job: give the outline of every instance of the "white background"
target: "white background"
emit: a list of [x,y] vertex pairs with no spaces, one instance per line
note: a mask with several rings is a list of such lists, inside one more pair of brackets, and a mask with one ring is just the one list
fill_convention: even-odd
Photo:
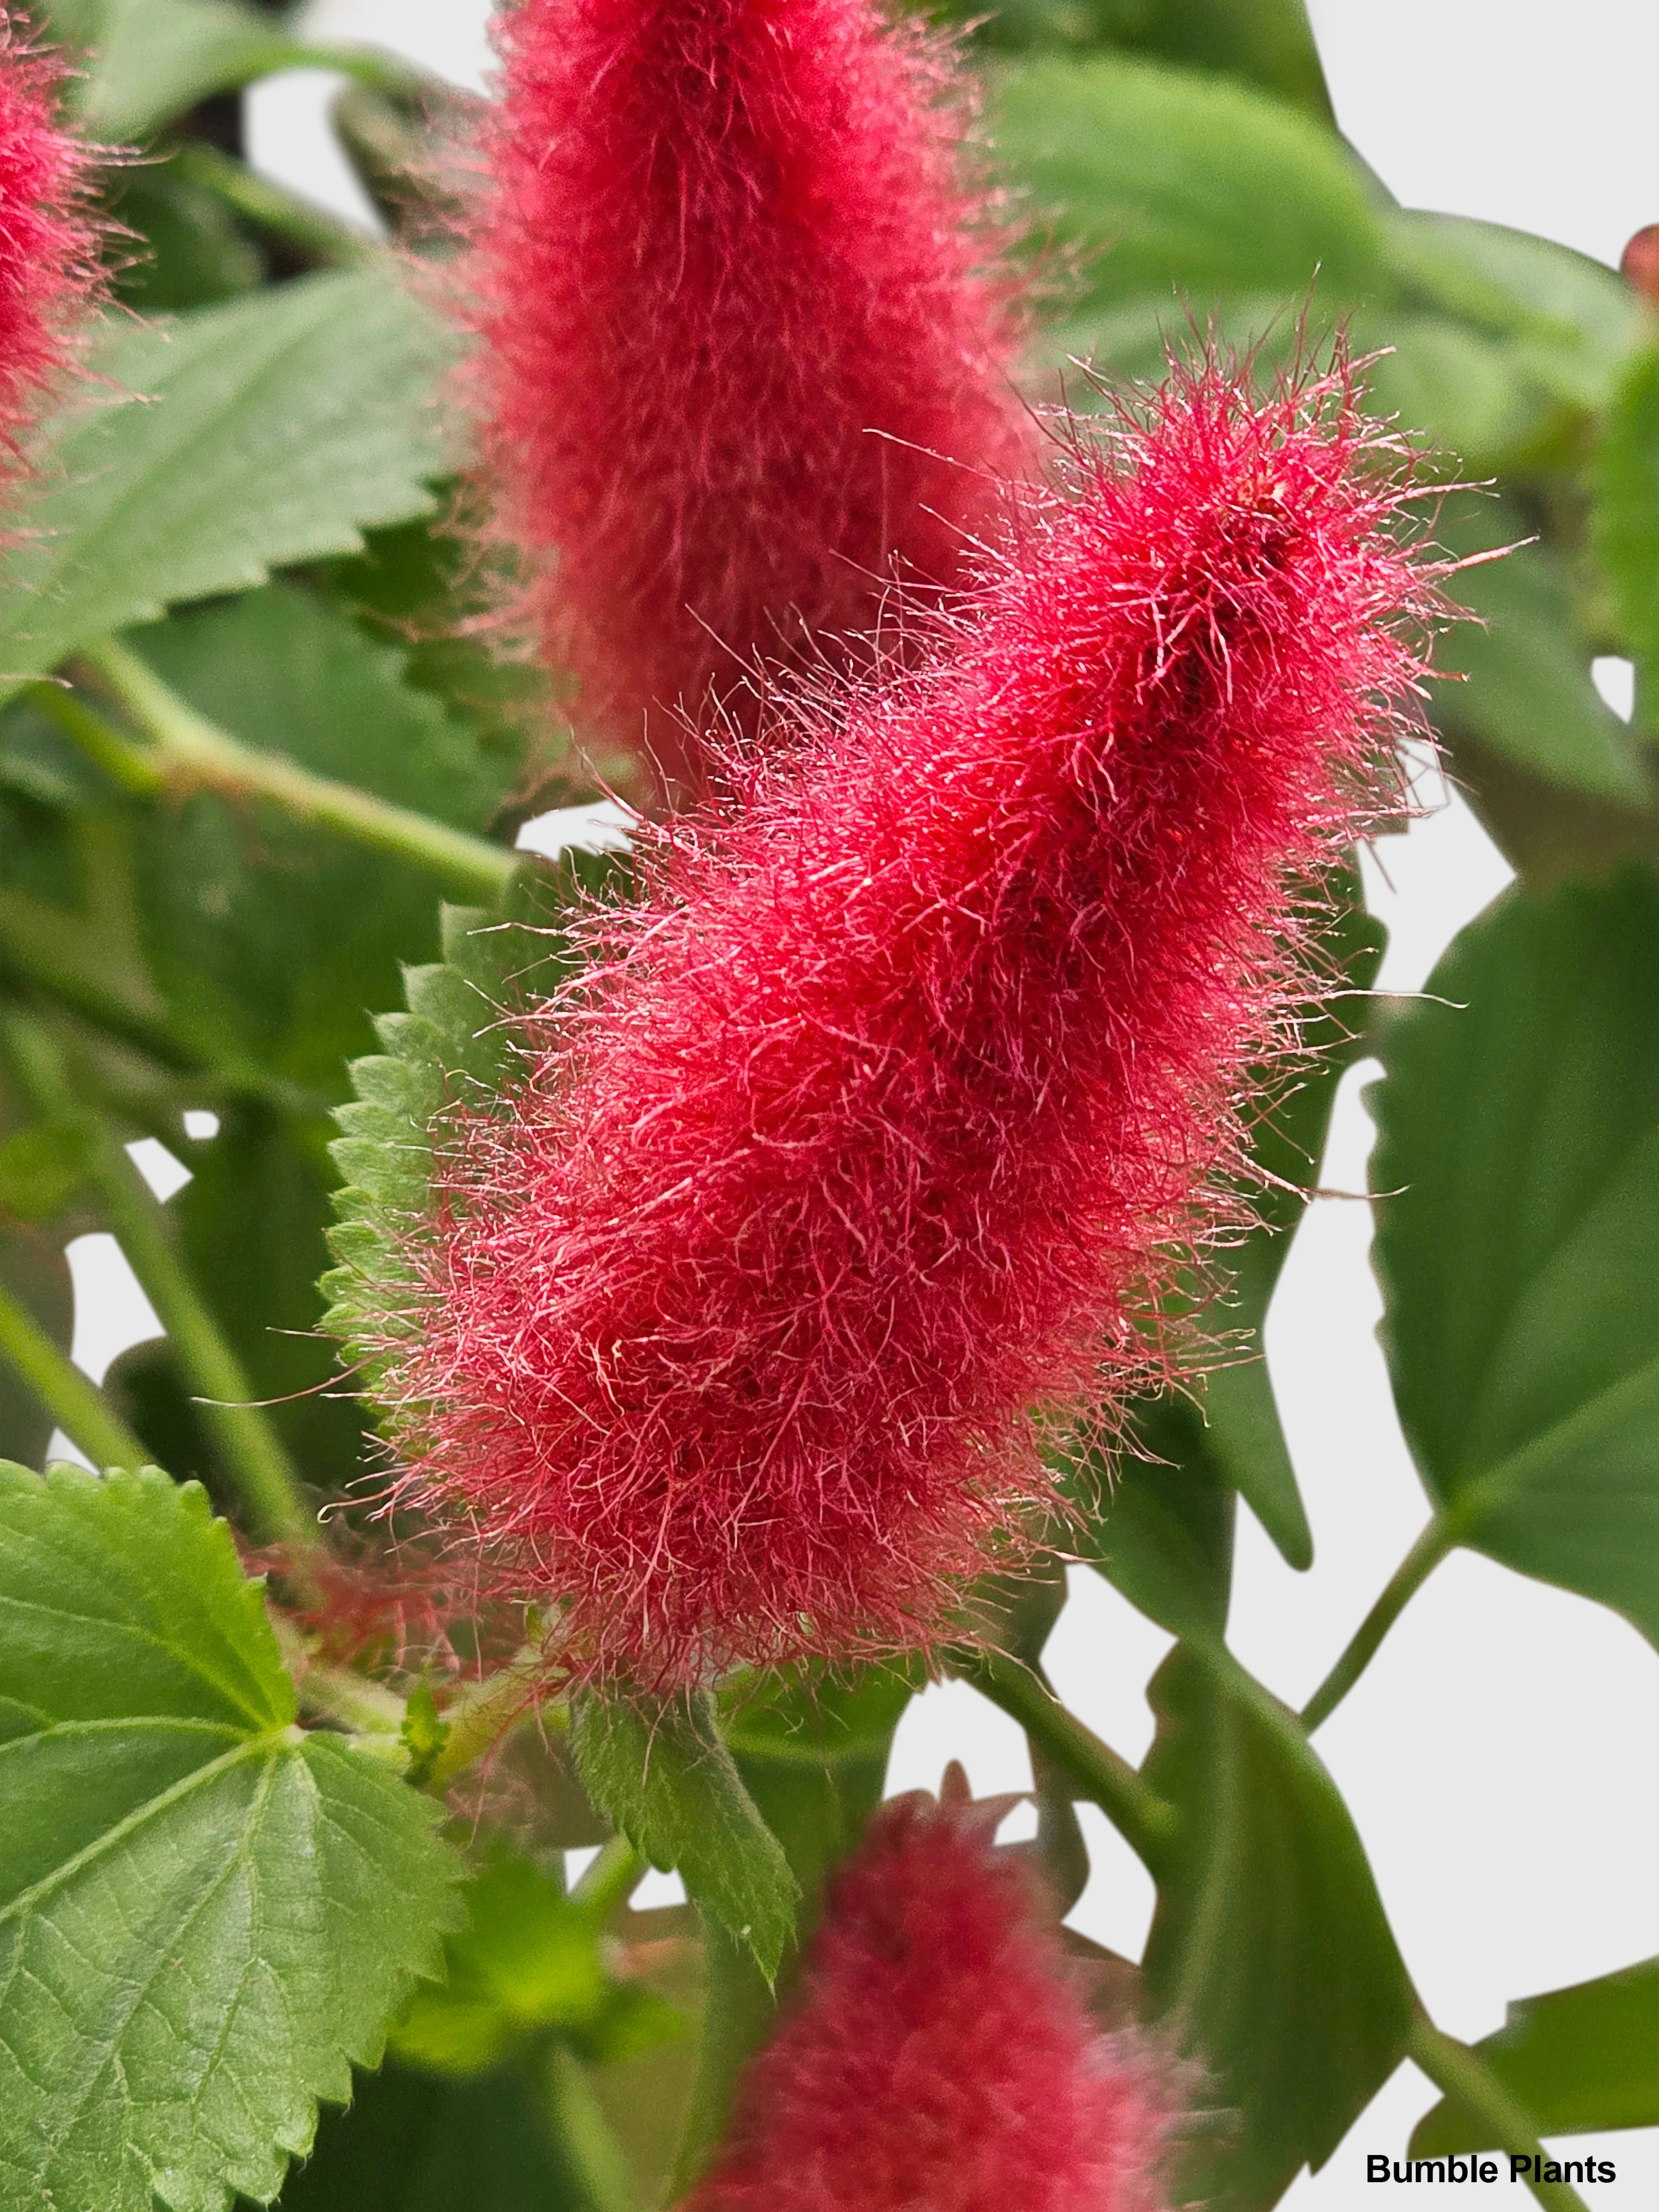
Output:
[[[1474,2039],[1501,2024],[1505,2002],[1659,1954],[1659,1655],[1606,1611],[1462,1553],[1440,1568],[1318,1741],[1358,1820],[1406,1960],[1434,2017],[1449,2033]],[[1342,127],[1401,201],[1533,228],[1613,263],[1630,233],[1659,215],[1659,12],[1634,1],[1313,0],[1314,20]],[[1365,1206],[1334,1197],[1317,1201],[1296,1243],[1268,1325],[1268,1356],[1317,1542],[1312,1572],[1292,1575],[1244,1510],[1231,1634],[1242,1659],[1293,1705],[1312,1690],[1427,1516],[1395,1417],[1373,1331],[1377,1314]],[[1369,892],[1394,933],[1383,987],[1417,988],[1449,937],[1501,889],[1508,871],[1467,810],[1454,798],[1367,866]],[[1169,1641],[1093,1575],[1074,1570],[1073,1595],[1048,1652],[1066,1698],[1127,1756],[1138,1759],[1152,1735],[1143,1686]],[[926,1694],[902,1723],[889,1787],[935,1786],[947,1757],[962,1758],[978,1793],[1030,1786],[1019,1731],[962,1685]],[[377,39],[475,86],[484,81],[486,0],[319,0],[309,19],[317,34]],[[330,80],[308,71],[260,87],[250,99],[250,149],[260,165],[345,210],[368,211],[328,139],[322,110]],[[1366,2151],[1399,2154],[1433,2090],[1406,2064],[1318,2177],[1304,2174],[1284,2202],[1296,2212],[1345,2212],[1379,2203],[1363,2180]],[[155,1324],[104,1238],[76,1250],[77,1356],[92,1373]],[[1095,1869],[1074,1924],[1138,1957],[1152,1905],[1149,1880],[1099,1814],[1084,1808]],[[1584,2195],[1624,2212],[1659,2204],[1659,2129],[1564,2144],[1616,2160],[1620,2180]],[[1358,1096],[1372,1066],[1347,1078],[1322,1181],[1335,1190],[1361,1191],[1370,1128]],[[1413,2189],[1412,2204],[1472,2201],[1467,2190]]]

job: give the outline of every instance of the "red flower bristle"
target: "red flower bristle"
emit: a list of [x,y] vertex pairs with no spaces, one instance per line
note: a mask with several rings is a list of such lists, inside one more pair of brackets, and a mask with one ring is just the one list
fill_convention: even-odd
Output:
[[1154,2212],[1166,2202],[1157,2171],[1175,2117],[1172,2076],[1133,2033],[1103,2033],[1094,2021],[1024,1866],[990,1847],[981,1813],[901,1798],[878,1812],[861,1848],[837,1875],[793,2004],[740,2085],[731,2140],[682,2212]]
[[56,122],[63,74],[54,58],[21,45],[15,19],[0,11],[0,450],[15,462],[22,438],[57,380],[73,359],[76,325],[92,304],[100,287],[97,228],[87,210],[88,150]]
[[516,550],[524,592],[516,612],[580,686],[574,708],[583,734],[647,752],[669,783],[696,785],[705,766],[690,725],[754,718],[754,665],[835,653],[837,641],[871,628],[893,573],[932,585],[957,578],[969,528],[987,512],[986,469],[1016,465],[1030,432],[1006,382],[1019,335],[990,199],[968,173],[962,143],[969,96],[945,45],[915,24],[891,27],[866,0],[523,0],[502,19],[502,97],[484,130],[485,182],[465,273],[478,343],[469,378],[497,534]]
[[928,1646],[949,1633],[956,1584],[994,1559],[1017,1556],[1034,1506],[1053,1504],[1032,1410],[1085,1397],[1110,1409],[1158,1363],[1144,1318],[1176,1255],[1229,1210],[1249,1066],[1293,1041],[1291,1008],[1317,988],[1296,943],[1310,880],[1399,801],[1394,742],[1419,676],[1432,579],[1395,527],[1405,492],[1389,441],[1358,412],[1343,375],[1261,401],[1213,366],[1177,377],[1143,415],[1078,437],[1062,491],[1033,496],[971,605],[920,664],[828,702],[731,811],[660,840],[637,906],[590,923],[592,966],[528,1024],[524,1079],[501,1116],[456,1115],[439,1205],[411,1248],[426,1292],[414,1340],[386,1347],[405,1496],[476,1530],[515,1588],[544,1595],[571,1672],[668,1687],[744,1662]]

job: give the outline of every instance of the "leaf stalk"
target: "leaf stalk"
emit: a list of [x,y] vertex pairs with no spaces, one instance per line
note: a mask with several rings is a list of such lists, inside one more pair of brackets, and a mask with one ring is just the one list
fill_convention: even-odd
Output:
[[75,695],[45,683],[33,687],[34,698],[63,730],[126,788],[144,795],[179,797],[206,791],[241,804],[260,799],[278,806],[296,822],[332,831],[367,848],[404,860],[436,878],[458,896],[491,903],[503,893],[518,864],[514,853],[478,836],[311,770],[283,756],[248,746],[196,712],[135,653],[112,638],[82,646],[78,657],[104,692],[143,734],[142,742],[125,736]]
[[[1463,2106],[1490,2128],[1492,2145],[1505,2153],[1542,2160],[1544,2156],[1533,2118],[1499,2081],[1477,2052],[1439,2030],[1419,2006],[1408,2033],[1407,2053],[1442,2093]],[[1527,2178],[1527,2185],[1545,2212],[1588,2212],[1583,2199],[1571,2185]]]
[[76,1447],[104,1471],[115,1466],[133,1472],[150,1462],[152,1455],[112,1411],[100,1389],[81,1372],[22,1304],[0,1285],[0,1353]]

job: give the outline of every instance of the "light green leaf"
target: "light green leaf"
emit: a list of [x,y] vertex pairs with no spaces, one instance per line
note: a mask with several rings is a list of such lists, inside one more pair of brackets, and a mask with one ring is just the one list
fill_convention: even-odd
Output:
[[276,2194],[289,2156],[309,2147],[319,2098],[345,2099],[350,2061],[378,2057],[386,2020],[411,1978],[435,1964],[438,1936],[453,1922],[453,1865],[432,1833],[435,1808],[332,1736],[303,1734],[258,1586],[243,1579],[228,1526],[211,1518],[204,1496],[153,1472],[100,1479],[64,1468],[44,1478],[0,1468],[0,2198],[78,2212],[220,2212],[237,2191],[264,2203]]
[[1169,307],[1176,294],[1203,319],[1218,295],[1268,295],[1291,323],[1317,276],[1321,310],[1390,295],[1393,288],[1375,205],[1365,181],[1333,134],[1273,98],[1222,79],[1103,55],[1078,61],[1048,58],[1009,70],[999,80],[994,143],[1002,173],[1028,192],[1040,228],[1085,258],[1084,289],[1071,329],[1115,304],[1142,296]]
[[447,465],[433,395],[450,352],[450,340],[396,279],[375,270],[310,277],[152,328],[112,327],[94,349],[93,367],[118,392],[77,402],[40,434],[40,488],[18,520],[27,538],[11,550],[0,604],[0,665],[11,688],[28,674],[50,669],[86,639],[159,616],[171,604],[259,585],[275,567],[360,548],[364,528],[432,512],[430,483]]
[[1502,499],[1466,493],[1449,500],[1436,528],[1440,543],[1460,560],[1510,547],[1501,556],[1462,568],[1448,580],[1447,590],[1477,618],[1455,625],[1438,644],[1435,658],[1443,679],[1433,689],[1434,714],[1454,733],[1466,728],[1484,745],[1531,774],[1586,796],[1628,808],[1645,808],[1653,789],[1626,726],[1600,697],[1590,677],[1591,647],[1578,628],[1562,556],[1547,544],[1526,542],[1532,534],[1524,519]]
[[[310,65],[361,71],[364,57],[294,40],[270,15],[236,0],[52,0],[46,12],[54,34],[87,54],[85,67],[70,82],[73,106],[83,131],[105,143],[139,142],[213,93],[235,91],[277,70]],[[378,60],[368,64],[374,80],[385,78],[391,64]]]
[[1416,1006],[1389,1030],[1382,1052],[1389,1079],[1371,1093],[1380,1134],[1372,1167],[1387,1348],[1401,1419],[1425,1481],[1457,1539],[1515,1568],[1613,1606],[1659,1644],[1659,880],[1635,871],[1608,884],[1569,887],[1544,900],[1512,891],[1456,939]]
[[1150,1785],[1182,1815],[1159,1870],[1158,1902],[1142,1972],[1156,2014],[1206,2069],[1201,2103],[1218,2116],[1212,2130],[1194,2131],[1181,2183],[1214,2212],[1261,2212],[1277,2203],[1302,2165],[1321,2166],[1403,2056],[1410,2014],[1409,1985],[1361,1844],[1340,1797],[1291,1715],[1222,1656],[1176,1647],[1150,1686],[1159,1733],[1144,1771]]
[[1659,673],[1659,349],[1650,349],[1636,356],[1620,382],[1603,422],[1590,476],[1595,502],[1591,520],[1592,544],[1610,586],[1625,643],[1644,665],[1639,699]]
[[679,1869],[693,1902],[750,1951],[767,1979],[774,1978],[794,1928],[799,1886],[777,1838],[762,1817],[720,1732],[712,1698],[703,1692],[662,1701],[587,1695],[573,1707],[571,1746],[578,1772],[591,1799],[655,1866]]
[[[1534,2118],[1542,2136],[1659,2125],[1659,1959],[1510,2005],[1504,2027],[1475,2047],[1493,2075]],[[1442,2100],[1419,2124],[1409,2146],[1413,2155],[1433,2156],[1496,2148],[1490,2129],[1455,2102]]]
[[685,2025],[680,2014],[647,1989],[610,1980],[601,1949],[603,1926],[588,1907],[527,1860],[502,1853],[493,1859],[464,1892],[471,1923],[445,1942],[444,1980],[419,1986],[390,2032],[389,2047],[400,2060],[447,2075],[472,2075],[492,2069],[538,2037],[556,2033],[587,2057],[603,2060],[635,2055],[677,2036]]
[[1379,216],[1389,261],[1401,283],[1443,310],[1516,342],[1518,362],[1545,388],[1575,408],[1592,410],[1606,404],[1622,362],[1641,339],[1648,318],[1639,296],[1604,264],[1548,240],[1468,217],[1389,208]]

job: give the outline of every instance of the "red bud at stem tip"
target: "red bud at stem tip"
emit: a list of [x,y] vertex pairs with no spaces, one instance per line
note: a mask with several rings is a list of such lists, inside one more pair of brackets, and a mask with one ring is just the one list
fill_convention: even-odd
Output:
[[818,705],[738,807],[660,838],[637,907],[590,921],[592,966],[528,1024],[524,1079],[501,1118],[457,1116],[440,1202],[410,1255],[426,1290],[419,1330],[386,1346],[407,1496],[479,1533],[520,1589],[544,1595],[570,1669],[667,1688],[743,1662],[928,1646],[948,1633],[957,1583],[993,1559],[1018,1557],[1033,1510],[1052,1506],[1031,1411],[1084,1396],[1110,1410],[1158,1364],[1145,1317],[1176,1252],[1238,1213],[1242,1107],[1259,1056],[1294,1043],[1290,1011],[1317,988],[1296,947],[1310,880],[1399,803],[1395,744],[1437,595],[1395,528],[1404,494],[1390,441],[1357,411],[1344,372],[1261,402],[1215,366],[1180,375],[1139,415],[1076,434],[1063,491],[1026,496],[1004,553],[984,560],[976,593],[915,665]]
[[1621,256],[1620,272],[1630,285],[1651,303],[1659,306],[1659,224],[1650,224],[1638,230],[1627,243]]
[[1156,2172],[1174,2116],[1171,2074],[1133,2033],[1103,2033],[1085,2008],[1074,1968],[1042,1913],[1028,1869],[1010,1853],[992,1850],[981,1808],[940,1811],[925,1798],[897,1799],[878,1813],[863,1847],[834,1879],[825,1917],[807,1958],[797,2002],[740,2085],[731,2142],[682,2212],[1153,2212],[1166,2201]]
[[472,227],[468,319],[480,338],[471,374],[486,481],[523,581],[518,615],[579,685],[574,709],[584,736],[649,752],[659,776],[684,789],[699,783],[704,765],[690,722],[707,728],[716,700],[738,723],[753,725],[755,664],[820,657],[872,625],[894,574],[934,586],[957,579],[965,538],[990,503],[982,470],[1016,465],[1033,438],[1006,380],[1018,337],[990,201],[969,174],[962,145],[970,96],[945,43],[914,23],[893,28],[864,0],[523,0],[501,18],[502,86],[482,149],[488,184]]

